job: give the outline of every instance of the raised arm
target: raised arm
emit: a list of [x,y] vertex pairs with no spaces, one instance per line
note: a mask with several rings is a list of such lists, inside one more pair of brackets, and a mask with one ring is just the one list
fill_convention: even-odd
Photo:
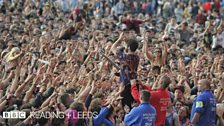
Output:
[[117,52],[117,48],[119,44],[123,38],[124,37],[124,33],[122,32],[119,37],[117,41],[113,44],[110,50],[110,52],[112,52],[115,56]]
[[4,89],[8,84],[8,82],[12,79],[14,75],[14,71],[11,71],[9,75],[8,75],[6,79],[2,80],[1,85],[2,83],[2,88]]
[[163,46],[162,57],[162,64],[165,65],[166,64],[167,56],[167,52],[168,46],[165,42]]
[[7,62],[9,62],[15,60],[23,55],[24,53],[22,50],[20,53],[13,57],[9,57],[7,60]]
[[[90,72],[88,77],[89,79],[89,80],[86,86],[83,91],[79,92],[79,94],[77,98],[78,99],[83,101],[84,102],[86,98],[86,97],[90,91],[91,90],[91,86],[93,79],[93,74],[94,73]],[[94,85],[93,83],[92,87]]]
[[135,80],[131,80],[131,92],[132,96],[135,100],[136,101],[139,103],[140,103],[140,99],[138,98],[140,98],[140,94],[137,88],[136,84],[136,80],[134,79]]
[[148,59],[148,60],[153,61],[153,56],[151,52],[151,51],[148,50],[148,35],[150,35],[146,32],[144,36],[143,52],[144,54]]
[[91,51],[84,62],[83,65],[86,65],[90,59],[94,54],[95,53]]
[[31,97],[33,92],[36,87],[37,84],[40,80],[40,75],[38,75],[35,80],[34,80],[32,85],[28,91],[27,91],[25,96],[23,100],[24,103],[28,102],[30,98]]
[[20,66],[22,66],[21,65],[17,66],[15,74],[15,77],[10,88],[10,92],[13,93],[11,92],[15,92],[15,91],[18,86],[19,80],[19,75],[20,77],[19,73],[20,75],[20,68],[21,70]]
[[22,93],[24,89],[24,88],[29,81],[33,78],[33,75],[31,74],[29,75],[28,76],[24,82],[25,83],[23,83],[16,89],[15,93],[16,97],[19,97]]
[[206,22],[205,25],[206,26],[205,31],[202,33],[203,37],[208,30],[209,30],[210,26],[210,22]]
[[179,29],[186,21],[184,19],[180,24],[175,27],[175,30]]

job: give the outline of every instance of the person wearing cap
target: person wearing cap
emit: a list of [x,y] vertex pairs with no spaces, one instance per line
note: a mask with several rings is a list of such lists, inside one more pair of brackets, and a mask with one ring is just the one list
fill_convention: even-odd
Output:
[[192,126],[215,126],[216,124],[216,101],[215,97],[210,89],[210,82],[206,79],[201,79],[203,80],[199,80],[198,86],[198,90],[201,91],[201,94],[198,95],[195,100],[193,104],[191,114],[191,119],[190,117],[191,122],[190,122]]
[[151,105],[149,101],[150,99],[150,92],[146,90],[144,90],[140,92],[140,98],[141,104],[137,107],[133,108],[129,113],[125,115],[124,121],[125,125],[130,126],[134,125],[139,126],[154,126],[156,117],[156,112],[155,108]]

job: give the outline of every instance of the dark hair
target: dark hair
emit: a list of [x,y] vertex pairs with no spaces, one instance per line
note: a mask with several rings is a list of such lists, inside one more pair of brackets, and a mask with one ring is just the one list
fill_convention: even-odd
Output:
[[66,89],[66,93],[71,94],[75,94],[73,93],[77,90],[75,88],[71,88],[67,90]]
[[129,39],[128,42],[128,47],[130,48],[131,52],[135,52],[137,49],[139,44],[138,43],[136,40],[137,39]]
[[59,65],[66,64],[66,61],[62,60],[64,61],[59,61],[58,65],[59,63]]
[[48,119],[44,117],[40,117],[42,118],[37,119],[38,124],[41,126],[42,126],[48,123]]
[[71,109],[74,109],[78,111],[83,111],[84,110],[84,106],[83,103],[79,102],[75,102],[77,101],[73,102],[70,106]]
[[183,23],[184,26],[188,26],[188,23],[186,22]]
[[64,93],[61,97],[60,95],[60,102],[64,105],[65,105],[66,108],[70,107],[69,106],[67,100],[67,99],[69,96],[69,94],[68,93]]
[[150,100],[150,96],[151,96],[150,92],[146,90],[144,90],[140,92],[141,100],[145,102],[148,102]]
[[161,78],[162,82],[162,88],[164,88],[164,89],[168,87],[171,82],[170,78],[169,77],[165,75],[166,76],[162,76]]
[[108,114],[107,114],[106,118],[109,119],[109,118],[113,113],[114,110],[115,112],[114,107],[110,107],[109,110]]
[[185,105],[185,103],[183,101],[179,100],[175,100],[174,103],[175,106],[177,102],[179,102],[183,105]]
[[152,71],[158,71],[159,73],[157,74],[160,74],[161,68],[158,66],[153,66],[152,69]]
[[62,116],[65,118],[53,118],[52,123],[53,126],[62,126],[63,125],[66,118],[66,115]]

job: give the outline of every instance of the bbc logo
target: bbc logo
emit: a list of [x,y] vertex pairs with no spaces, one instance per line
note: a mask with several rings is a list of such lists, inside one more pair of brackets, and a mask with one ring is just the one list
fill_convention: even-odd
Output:
[[3,112],[3,118],[6,119],[25,119],[26,117],[26,113],[25,112],[15,111],[11,111],[9,112]]

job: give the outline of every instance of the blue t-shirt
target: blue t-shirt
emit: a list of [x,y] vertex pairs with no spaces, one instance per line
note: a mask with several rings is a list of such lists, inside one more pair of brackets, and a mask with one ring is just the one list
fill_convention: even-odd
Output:
[[138,107],[134,107],[126,116],[125,114],[124,122],[126,126],[154,126],[156,117],[156,110],[153,106],[148,103],[141,103]]
[[199,122],[197,122],[192,126],[215,126],[216,124],[216,101],[215,97],[212,93],[211,90],[204,90],[206,91],[202,91],[200,95],[198,95],[196,99],[195,99],[192,107],[191,118],[191,122],[193,118],[195,112],[200,113],[200,117],[198,121]]

